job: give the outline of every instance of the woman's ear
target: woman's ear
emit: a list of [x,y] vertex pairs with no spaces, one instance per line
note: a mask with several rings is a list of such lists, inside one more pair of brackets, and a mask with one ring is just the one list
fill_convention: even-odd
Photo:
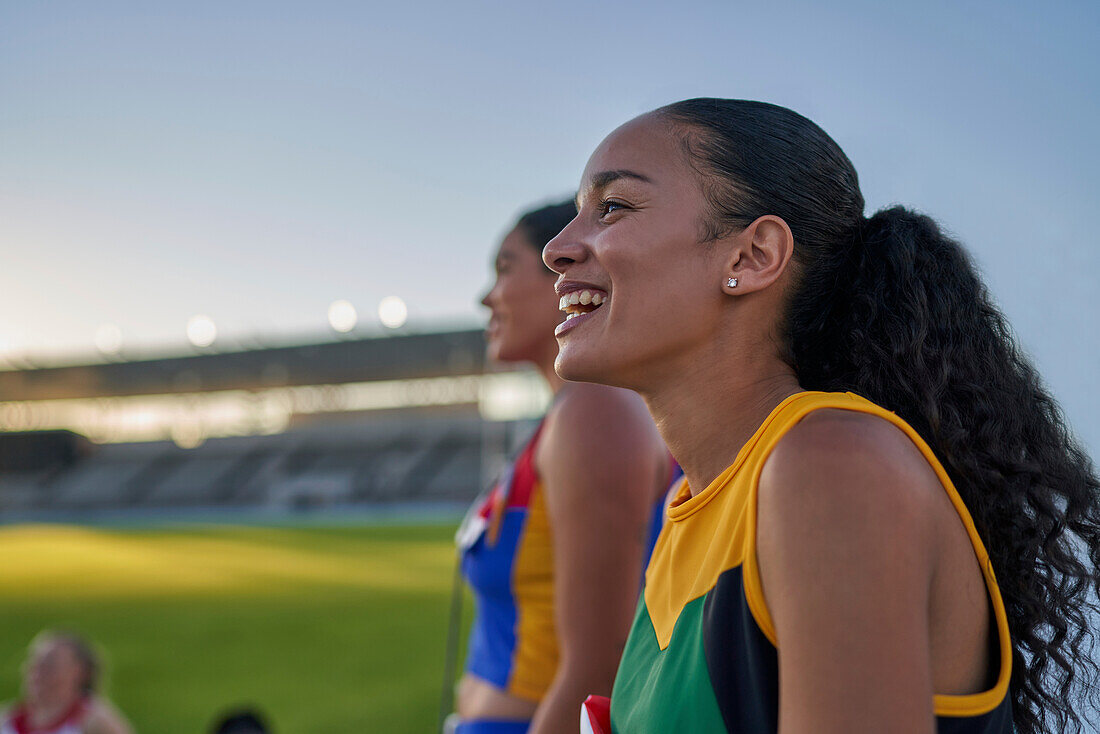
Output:
[[790,228],[782,218],[772,215],[763,215],[739,232],[728,237],[730,247],[722,284],[723,290],[732,295],[763,290],[778,280],[786,269],[793,253],[794,241]]

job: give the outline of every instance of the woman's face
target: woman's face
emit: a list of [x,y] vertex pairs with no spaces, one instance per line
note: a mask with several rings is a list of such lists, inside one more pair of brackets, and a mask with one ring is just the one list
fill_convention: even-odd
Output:
[[558,309],[558,300],[555,294],[553,273],[545,267],[538,251],[520,228],[515,228],[503,239],[495,259],[495,283],[480,303],[492,310],[487,330],[488,352],[491,359],[504,362],[526,361],[547,365],[552,364],[557,351],[553,330],[565,317]]
[[[643,390],[648,383],[680,369],[717,330],[725,296],[722,289],[725,262],[722,249],[700,242],[706,205],[697,175],[690,166],[682,143],[665,122],[651,114],[628,122],[603,141],[587,163],[578,192],[578,216],[543,250],[545,263],[560,274],[556,289],[570,317],[556,330],[560,349],[555,368],[567,380],[597,382]],[[584,305],[586,290],[603,303]],[[565,302],[579,292],[580,304]]]
[[48,706],[67,703],[80,697],[86,671],[70,645],[61,640],[45,638],[38,641],[31,647],[24,669],[24,691],[28,704],[35,706]]

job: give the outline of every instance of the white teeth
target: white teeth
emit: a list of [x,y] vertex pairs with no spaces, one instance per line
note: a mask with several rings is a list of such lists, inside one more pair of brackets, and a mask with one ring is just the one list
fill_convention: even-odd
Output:
[[589,290],[576,291],[563,295],[559,298],[559,310],[566,311],[570,306],[579,305],[587,305],[600,306],[608,300],[606,296],[598,292],[593,292]]

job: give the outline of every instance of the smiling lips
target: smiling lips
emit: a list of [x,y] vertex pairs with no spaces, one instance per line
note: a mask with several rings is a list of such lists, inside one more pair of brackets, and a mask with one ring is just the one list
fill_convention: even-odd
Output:
[[559,309],[567,314],[566,322],[576,317],[593,311],[605,303],[609,299],[602,293],[589,290],[580,290],[571,292],[561,296],[559,302]]

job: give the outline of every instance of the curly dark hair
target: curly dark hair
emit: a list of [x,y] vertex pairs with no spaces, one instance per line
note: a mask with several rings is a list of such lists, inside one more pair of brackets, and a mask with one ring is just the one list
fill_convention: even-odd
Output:
[[964,249],[926,216],[895,205],[866,218],[855,168],[837,144],[818,125],[786,108],[760,102],[704,98],[678,102],[657,111],[681,136],[693,166],[700,172],[709,211],[702,234],[705,241],[739,230],[766,213],[784,218],[795,237],[793,288],[776,340],[804,390],[853,391],[900,415],[926,440],[946,469],[964,501],[987,548],[1005,603],[1013,645],[1011,691],[1016,732],[1079,731],[1098,709],[1097,664],[1089,657],[1093,639],[1089,616],[1098,612],[1095,600],[1100,587],[1100,485],[1090,459],[1071,434],[1060,409],[1019,347]]

